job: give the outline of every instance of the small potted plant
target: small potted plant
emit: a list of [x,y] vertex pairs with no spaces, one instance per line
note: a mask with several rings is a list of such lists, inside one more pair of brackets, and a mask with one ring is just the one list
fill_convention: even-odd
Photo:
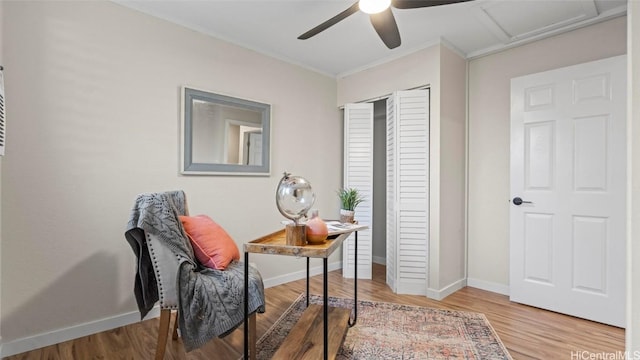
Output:
[[343,188],[337,191],[341,203],[340,218],[340,222],[345,223],[354,223],[354,212],[356,207],[365,200],[363,196],[359,193],[358,189],[354,188]]

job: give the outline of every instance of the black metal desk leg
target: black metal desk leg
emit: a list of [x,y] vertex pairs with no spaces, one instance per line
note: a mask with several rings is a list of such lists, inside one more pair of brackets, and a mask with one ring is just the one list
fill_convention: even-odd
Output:
[[309,304],[309,286],[310,266],[310,259],[308,256],[306,259],[306,305],[308,308]]
[[326,256],[323,260],[323,274],[324,272],[323,281],[323,301],[324,305],[323,310],[323,316],[324,328],[323,332],[324,342],[323,348],[324,352],[324,359],[328,360],[328,259]]
[[[248,274],[249,270],[249,253],[245,250],[244,263],[244,324],[244,360],[249,360],[249,335],[248,314],[249,278]],[[256,356],[253,353],[252,356]]]
[[356,323],[357,319],[357,306],[358,302],[357,297],[357,279],[358,281],[357,272],[357,267],[358,269],[357,260],[357,251],[358,237],[358,233],[356,230],[355,234],[354,259],[354,316],[353,320],[350,318],[348,323],[349,327],[353,327]]

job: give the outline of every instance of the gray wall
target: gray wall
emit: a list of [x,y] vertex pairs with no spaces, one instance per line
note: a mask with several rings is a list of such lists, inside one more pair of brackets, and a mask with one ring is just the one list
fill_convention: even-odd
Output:
[[386,100],[374,101],[374,144],[373,183],[373,230],[372,234],[373,250],[373,262],[386,264]]

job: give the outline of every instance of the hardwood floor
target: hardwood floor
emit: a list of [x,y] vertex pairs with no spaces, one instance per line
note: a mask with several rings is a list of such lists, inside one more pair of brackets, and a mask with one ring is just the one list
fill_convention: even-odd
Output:
[[[374,264],[374,280],[358,280],[358,299],[407,304],[447,309],[480,312],[485,314],[514,359],[570,359],[613,358],[605,355],[624,351],[624,330],[597,323],[510,302],[506,296],[468,287],[451,295],[442,301],[434,301],[422,296],[398,295],[391,292],[385,283],[385,267]],[[28,359],[152,359],[157,338],[158,318],[145,321],[6,358],[7,360]],[[239,329],[225,338],[212,340],[203,347],[186,355],[180,341],[169,341],[164,359],[237,359],[242,353],[243,332]],[[258,338],[272,325],[300,293],[305,292],[305,280],[293,282],[266,289],[267,308],[265,313],[257,316],[257,334]],[[342,278],[340,270],[329,273],[329,296],[353,297],[353,280]],[[311,293],[322,294],[322,276],[314,276],[311,281]]]

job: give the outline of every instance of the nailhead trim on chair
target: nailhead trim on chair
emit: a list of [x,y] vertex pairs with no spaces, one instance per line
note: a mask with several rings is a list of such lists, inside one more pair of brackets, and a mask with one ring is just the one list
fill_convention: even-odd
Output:
[[162,286],[161,275],[159,272],[158,267],[157,255],[156,255],[154,247],[149,235],[145,233],[147,241],[147,245],[154,264],[154,273],[156,277],[156,282],[158,286],[159,299],[160,307],[161,309],[165,309],[178,310],[178,305],[166,306],[164,300],[164,294]]

